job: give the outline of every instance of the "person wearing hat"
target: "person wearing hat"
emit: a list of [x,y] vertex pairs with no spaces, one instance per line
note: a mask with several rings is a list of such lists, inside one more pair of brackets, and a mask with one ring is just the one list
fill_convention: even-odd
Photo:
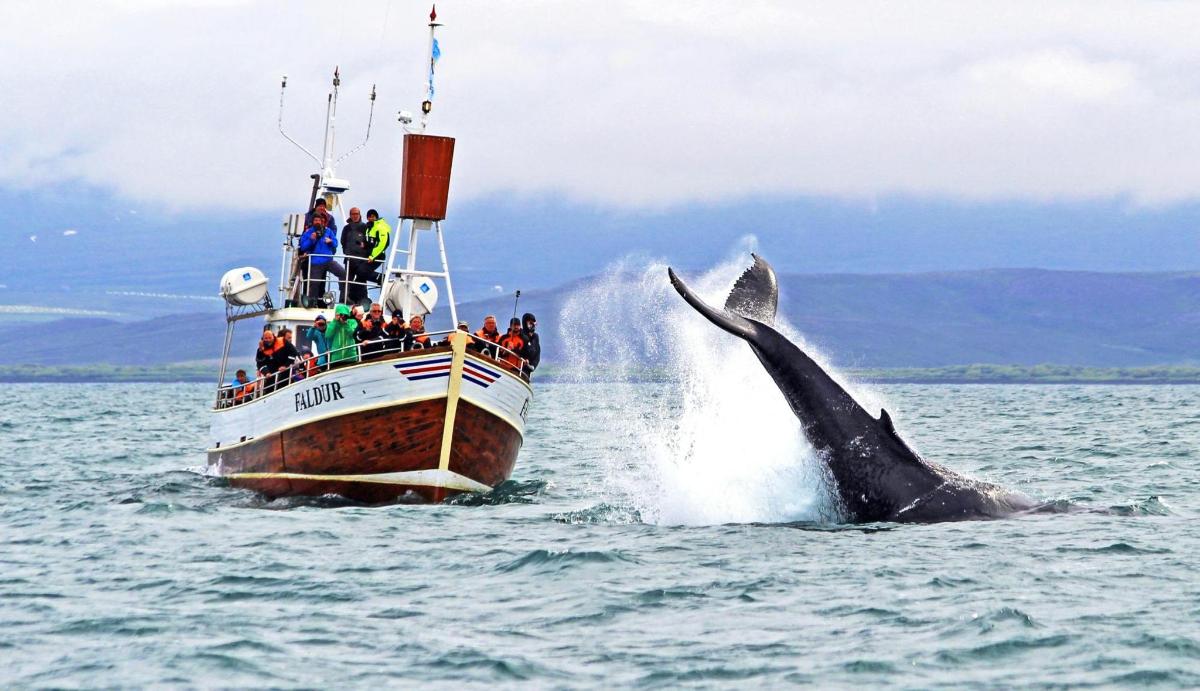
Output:
[[531,375],[533,370],[537,368],[540,362],[540,353],[541,353],[539,336],[536,332],[536,317],[531,313],[525,313],[522,317],[522,337],[525,343],[525,347],[522,355],[526,361],[525,369],[526,373]]
[[414,315],[410,321],[410,329],[412,336],[412,347],[419,348],[426,348],[431,347],[429,336],[425,332],[422,315]]
[[317,367],[324,369],[328,363],[326,354],[329,352],[329,343],[327,335],[327,321],[324,314],[318,314],[314,321],[314,325],[306,331],[306,335],[309,341],[313,344],[313,348],[317,357]]
[[381,272],[377,271],[378,267],[386,260],[385,252],[388,246],[392,230],[388,222],[380,217],[378,211],[374,209],[369,209],[366,214],[367,224],[366,235],[369,252],[367,259],[368,263],[365,269],[370,276],[371,280],[382,283]]
[[510,319],[509,330],[499,341],[499,345],[506,350],[502,355],[502,359],[515,367],[519,367],[521,359],[525,348],[525,344],[522,334],[521,322],[518,318],[514,317]]
[[[475,338],[471,336],[469,325],[464,319],[457,322],[457,330],[466,333],[468,336],[467,348],[474,351],[479,351],[479,346]],[[450,334],[447,334],[447,336],[437,344],[443,346],[451,345]]]
[[338,241],[336,233],[326,225],[328,216],[314,213],[311,226],[306,228],[298,243],[298,250],[306,257],[307,263],[309,304],[314,304],[323,297],[325,290],[327,273],[331,273],[339,279],[339,290],[341,302],[346,302],[346,275],[344,267],[334,258],[338,249]]
[[327,325],[326,334],[330,350],[328,359],[331,366],[354,363],[358,361],[357,343],[354,336],[358,323],[352,320],[350,308],[344,304],[338,304],[335,309],[335,320]]

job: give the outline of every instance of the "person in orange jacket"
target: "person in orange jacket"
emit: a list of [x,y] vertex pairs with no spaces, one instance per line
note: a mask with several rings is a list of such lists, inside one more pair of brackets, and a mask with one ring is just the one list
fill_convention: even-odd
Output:
[[502,359],[515,367],[520,367],[521,363],[521,356],[525,347],[525,342],[522,336],[522,328],[521,321],[515,317],[510,320],[510,324],[508,332],[498,340],[499,345],[511,352],[503,352]]

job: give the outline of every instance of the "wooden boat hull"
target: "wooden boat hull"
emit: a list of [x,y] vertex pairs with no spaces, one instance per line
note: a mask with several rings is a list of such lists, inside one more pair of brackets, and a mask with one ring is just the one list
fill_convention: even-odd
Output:
[[[269,497],[337,495],[370,504],[403,500],[440,501],[459,492],[484,492],[509,478],[523,441],[524,415],[533,397],[527,383],[492,361],[455,349],[419,353],[329,371],[227,411],[235,418],[214,423],[216,446],[208,450],[209,469],[235,486],[255,490]],[[258,432],[250,435],[237,434],[247,430]]]

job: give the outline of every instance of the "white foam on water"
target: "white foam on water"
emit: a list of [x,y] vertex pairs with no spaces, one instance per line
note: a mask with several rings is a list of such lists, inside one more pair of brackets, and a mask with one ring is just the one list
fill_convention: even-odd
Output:
[[[605,493],[638,510],[647,523],[696,525],[749,522],[823,521],[837,519],[825,470],[779,390],[745,342],[717,328],[686,304],[669,284],[665,263],[627,259],[611,267],[602,278],[580,288],[568,298],[560,315],[561,335],[567,351],[568,377],[578,381],[605,382],[621,404],[596,418],[610,441],[603,453]],[[736,257],[698,276],[684,275],[685,281],[713,306],[722,306],[734,281],[751,262],[747,251],[739,251]],[[818,356],[782,319],[776,326],[813,356]]]

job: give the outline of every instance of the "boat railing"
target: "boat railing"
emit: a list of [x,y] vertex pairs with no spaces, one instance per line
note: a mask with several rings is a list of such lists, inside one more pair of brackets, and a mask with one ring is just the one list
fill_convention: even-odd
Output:
[[[411,338],[399,339],[390,337],[356,343],[324,353],[315,354],[295,362],[287,368],[271,373],[257,373],[256,378],[241,384],[223,384],[218,387],[215,409],[220,410],[235,407],[268,395],[332,369],[394,358],[417,351],[449,348],[448,337],[455,329],[417,334],[426,337],[427,343],[423,344]],[[528,382],[530,373],[526,359],[516,352],[497,343],[483,340],[471,335],[472,342],[468,344],[468,349],[489,359],[493,364]]]
[[[383,275],[386,271],[386,257],[369,260],[365,257],[340,252],[330,255],[301,254],[294,246],[286,249],[293,254],[292,269],[286,285],[290,286],[284,303],[290,306],[315,307],[325,308],[341,302],[348,304],[363,304],[367,302],[379,302]],[[319,266],[327,266],[328,261],[318,266],[312,261],[312,257],[326,257],[338,263],[346,278],[342,279],[327,270],[321,278],[314,278]],[[356,280],[351,280],[351,262],[362,262],[370,273],[367,277],[355,275]],[[365,297],[358,300],[348,300],[353,288],[361,288]],[[311,290],[316,283],[321,283],[319,292]],[[329,281],[333,282],[334,289],[329,291]],[[327,294],[332,294],[332,300],[324,299]]]

